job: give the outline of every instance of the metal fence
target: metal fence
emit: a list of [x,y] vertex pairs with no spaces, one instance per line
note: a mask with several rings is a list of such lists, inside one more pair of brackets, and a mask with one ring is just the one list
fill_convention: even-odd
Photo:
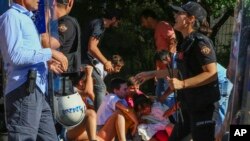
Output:
[[234,19],[233,17],[229,17],[227,21],[225,23],[220,29],[216,36],[215,41],[216,52],[217,54],[220,53],[226,53],[229,49],[230,51],[230,47],[232,38],[232,33],[233,29]]

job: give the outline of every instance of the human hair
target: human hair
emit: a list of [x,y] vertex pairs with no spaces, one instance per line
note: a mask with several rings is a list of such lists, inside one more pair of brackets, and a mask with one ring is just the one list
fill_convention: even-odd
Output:
[[154,19],[158,19],[158,18],[156,14],[153,10],[149,9],[145,9],[141,12],[140,17],[141,19],[142,17],[146,18],[150,17]]
[[136,112],[140,112],[140,110],[145,108],[147,106],[152,106],[153,102],[143,94],[139,95],[136,95],[132,98],[134,98],[134,109]]
[[125,83],[127,82],[123,79],[118,77],[113,79],[112,78],[110,85],[111,91],[115,92],[114,91],[114,89],[120,89],[120,86]]
[[134,76],[132,76],[128,78],[127,82],[128,88],[129,86],[140,85],[140,83],[135,80]]
[[[201,21],[197,19],[196,19],[194,24],[193,27],[196,31],[198,31],[207,36],[208,36],[212,33],[212,29],[210,28],[209,24],[206,19],[204,19]],[[188,16],[192,16],[190,15],[188,14]]]
[[171,53],[169,51],[165,50],[159,50],[161,51],[156,51],[155,55],[154,56],[154,60],[157,61],[164,61],[167,57],[170,58],[171,58]]
[[114,9],[109,9],[105,10],[104,15],[103,13],[103,18],[110,19],[114,18],[114,17],[118,20],[120,20],[122,18],[123,14],[121,10],[116,8],[112,8]]
[[119,66],[123,67],[124,66],[124,62],[123,58],[119,55],[113,55],[111,61],[113,65]]
[[81,71],[83,72],[76,73],[75,75],[71,75],[70,78],[70,79],[72,82],[73,86],[77,86],[80,80],[85,78],[85,72]]

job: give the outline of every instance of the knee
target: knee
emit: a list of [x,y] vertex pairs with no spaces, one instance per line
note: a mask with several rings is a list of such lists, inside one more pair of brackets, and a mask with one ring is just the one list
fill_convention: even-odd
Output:
[[91,119],[97,119],[97,116],[95,111],[91,109],[87,109],[86,112],[86,117],[90,118]]
[[114,112],[116,118],[121,120],[125,120],[125,116],[124,115],[121,111],[118,110]]

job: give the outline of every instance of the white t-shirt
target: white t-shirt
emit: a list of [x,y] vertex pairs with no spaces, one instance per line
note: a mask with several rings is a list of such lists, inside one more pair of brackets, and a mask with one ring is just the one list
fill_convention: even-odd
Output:
[[103,100],[97,112],[97,125],[104,125],[107,120],[113,113],[116,109],[116,104],[117,102],[121,102],[124,106],[128,106],[126,101],[125,99],[121,99],[115,94],[109,93],[111,94],[106,95]]

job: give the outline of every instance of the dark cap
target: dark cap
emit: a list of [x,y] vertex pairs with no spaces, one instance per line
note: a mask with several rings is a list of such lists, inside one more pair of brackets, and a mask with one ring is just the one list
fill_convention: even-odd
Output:
[[205,9],[199,4],[195,2],[191,1],[185,4],[180,7],[178,6],[170,5],[174,11],[177,11],[186,12],[190,15],[197,17],[195,18],[202,22],[205,18],[206,20],[207,14],[207,13]]
[[56,2],[61,4],[66,5],[69,3],[69,0],[56,0]]

